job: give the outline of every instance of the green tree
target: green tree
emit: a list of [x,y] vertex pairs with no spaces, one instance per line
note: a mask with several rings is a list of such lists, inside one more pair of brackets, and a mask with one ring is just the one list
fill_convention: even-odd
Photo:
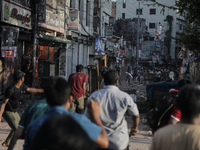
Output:
[[190,50],[195,50],[200,51],[200,0],[176,0],[176,5],[174,6],[168,6],[161,3],[157,2],[157,0],[150,0],[156,4],[157,5],[161,7],[163,7],[162,11],[164,14],[165,8],[168,8],[174,10],[178,10],[178,14],[179,12],[181,14],[186,13],[187,19],[187,25],[184,29],[184,32],[179,34],[179,37],[175,37],[176,39],[180,41]]
[[187,12],[187,21],[188,23],[184,30],[185,32],[180,34],[180,36],[179,40],[184,43],[185,46],[190,50],[195,50],[200,51],[200,14],[199,16],[200,10],[200,0],[180,0],[176,2],[176,5],[178,9],[180,14]]

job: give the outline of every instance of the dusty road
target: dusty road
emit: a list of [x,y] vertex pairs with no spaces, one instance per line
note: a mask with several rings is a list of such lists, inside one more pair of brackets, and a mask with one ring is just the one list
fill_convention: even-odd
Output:
[[[146,125],[145,124],[146,120],[145,118],[145,114],[140,114],[140,118],[139,131],[138,135],[130,137],[130,141],[129,146],[130,144],[130,150],[149,150],[151,142],[151,139],[152,137],[150,128]],[[126,81],[122,81],[122,86],[121,84],[119,88],[122,90],[127,90],[134,89],[138,91],[137,94],[137,101],[145,101],[145,97],[144,99],[145,93],[145,86],[143,85],[135,85],[130,87],[128,86],[127,85]],[[7,150],[7,148],[6,147],[2,147],[2,145],[1,145],[6,138],[10,131],[10,128],[7,123],[2,118],[3,122],[0,123],[0,150]],[[15,150],[22,150],[23,148],[23,146],[24,140],[18,140],[18,141],[14,149]],[[26,104],[31,102],[29,101],[25,103],[20,105],[18,110],[19,114],[21,114],[25,108],[24,107],[28,105]],[[132,122],[131,117],[126,117],[127,120],[129,128],[132,126]]]
[[[144,125],[142,121],[144,118],[144,114],[141,114],[141,119],[139,127],[139,131],[140,130],[137,136],[134,136],[130,137],[130,150],[149,150],[149,149],[151,142],[151,135],[149,135],[150,128],[148,126]],[[1,145],[6,138],[10,131],[10,126],[9,128],[8,124],[4,121],[0,123],[0,150],[7,150],[7,148]],[[24,140],[18,140],[18,141],[14,149],[15,150],[22,150],[23,148],[23,146]],[[128,119],[130,120],[130,118]],[[132,121],[128,121],[130,122]]]

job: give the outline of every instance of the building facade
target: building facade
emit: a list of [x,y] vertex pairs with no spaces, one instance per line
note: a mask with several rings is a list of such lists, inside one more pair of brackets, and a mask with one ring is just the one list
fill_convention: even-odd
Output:
[[[140,18],[142,18],[146,20],[147,31],[149,32],[149,36],[148,40],[153,41],[156,35],[157,29],[157,27],[161,26],[162,27],[160,43],[166,43],[163,45],[165,45],[162,50],[163,55],[168,55],[172,60],[176,60],[177,53],[180,49],[181,43],[177,43],[174,39],[169,38],[171,37],[176,37],[178,36],[177,32],[182,32],[184,27],[186,23],[186,18],[185,14],[179,15],[181,14],[177,14],[178,10],[174,10],[166,8],[164,10],[163,7],[157,5],[153,2],[152,1],[124,0],[118,0],[116,6],[116,18],[119,19],[123,18],[125,19],[138,17],[138,14],[140,14]],[[170,0],[166,1],[162,0],[158,0],[156,1],[167,6],[173,6],[175,5],[175,0]],[[166,32],[169,32],[168,36],[167,37]],[[139,2],[140,4],[140,11],[139,8]]]

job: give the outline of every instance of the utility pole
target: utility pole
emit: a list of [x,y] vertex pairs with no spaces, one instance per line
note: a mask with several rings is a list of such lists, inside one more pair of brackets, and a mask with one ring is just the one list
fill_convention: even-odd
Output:
[[[32,63],[32,87],[35,87],[34,81],[35,77],[35,73],[36,61],[36,57],[37,43],[37,32],[38,28],[36,27],[38,27],[38,23],[37,10],[37,4],[38,6],[37,2],[34,2],[34,14],[35,12],[34,17],[34,30],[33,35],[34,33],[33,44],[33,48]],[[31,94],[31,99],[34,100],[34,94]]]
[[136,66],[138,66],[138,59],[139,55],[138,57],[139,52],[139,48],[140,42],[139,38],[140,26],[140,3],[139,1],[138,14],[138,23],[137,36],[137,42],[136,55]]

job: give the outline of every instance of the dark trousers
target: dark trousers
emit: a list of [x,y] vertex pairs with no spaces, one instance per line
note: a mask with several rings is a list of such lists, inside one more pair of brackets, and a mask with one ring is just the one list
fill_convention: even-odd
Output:
[[17,112],[5,111],[4,110],[3,117],[7,122],[11,128],[13,130],[11,130],[9,135],[8,136],[6,140],[8,142],[10,142],[10,144],[8,148],[8,150],[13,150],[15,145],[17,141],[17,140],[14,135],[17,128],[18,128],[19,120],[20,122],[20,117]]
[[[96,150],[115,150],[113,149],[108,149],[96,148]],[[128,144],[127,148],[123,149],[125,150],[129,150],[129,146]]]

